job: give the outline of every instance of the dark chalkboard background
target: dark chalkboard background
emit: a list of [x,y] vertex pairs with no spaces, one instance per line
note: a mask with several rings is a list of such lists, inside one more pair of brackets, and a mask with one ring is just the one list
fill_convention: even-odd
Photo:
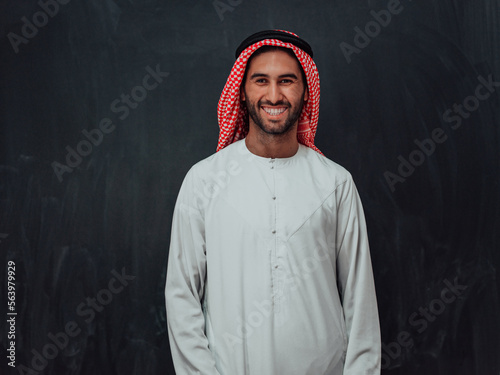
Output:
[[[294,31],[312,44],[321,79],[322,98],[316,145],[328,157],[346,167],[354,175],[366,212],[379,305],[384,351],[383,374],[500,374],[500,314],[498,269],[500,265],[499,107],[500,55],[500,3],[496,1],[366,1],[291,1],[209,0],[177,2],[162,0],[74,0],[46,1],[45,12],[36,0],[10,1],[1,3],[0,117],[1,125],[0,193],[1,315],[1,374],[51,374],[112,375],[173,373],[167,334],[163,291],[173,208],[181,182],[191,165],[215,152],[218,135],[216,104],[232,65],[236,46],[248,35],[261,29],[276,28]],[[8,261],[15,262],[15,315],[7,315]],[[15,317],[15,370],[7,365],[9,318]],[[161,71],[162,76],[144,81],[149,69]],[[70,156],[66,168],[68,150],[78,150],[85,156]],[[367,40],[357,36],[358,30],[374,35]],[[385,26],[374,24],[376,10]],[[397,11],[384,19],[388,8]]]

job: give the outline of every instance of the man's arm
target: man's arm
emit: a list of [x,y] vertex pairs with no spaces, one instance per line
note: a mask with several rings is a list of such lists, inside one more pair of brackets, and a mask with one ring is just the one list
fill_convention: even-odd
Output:
[[348,342],[344,371],[344,375],[371,375],[380,374],[381,354],[381,340],[377,304],[365,219],[360,199],[352,178],[349,176],[348,180],[337,190],[338,215],[337,228],[337,267],[338,279],[345,319]]
[[177,375],[197,374],[204,375],[220,375],[216,368],[213,356],[209,349],[208,339],[205,334],[205,321],[201,305],[203,296],[206,271],[206,262],[204,220],[197,206],[194,192],[192,168],[186,176],[181,187],[174,210],[171,235],[165,292],[167,316],[167,325],[171,351],[175,369]]

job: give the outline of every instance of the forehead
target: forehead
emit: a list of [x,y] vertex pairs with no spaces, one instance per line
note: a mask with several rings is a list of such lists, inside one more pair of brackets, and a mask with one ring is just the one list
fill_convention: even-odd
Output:
[[266,51],[252,58],[247,67],[247,73],[250,74],[258,73],[273,74],[277,74],[294,73],[298,76],[302,73],[297,58],[290,56],[290,54],[282,50],[275,50],[273,51]]

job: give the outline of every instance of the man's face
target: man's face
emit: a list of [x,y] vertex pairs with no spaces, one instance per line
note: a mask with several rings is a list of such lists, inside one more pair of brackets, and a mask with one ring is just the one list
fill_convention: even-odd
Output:
[[304,102],[308,100],[308,93],[305,82],[303,82],[301,69],[297,60],[282,50],[265,52],[253,58],[251,62],[247,67],[247,78],[240,97],[246,102],[250,123],[254,123],[267,134],[283,134],[287,132],[298,122]]

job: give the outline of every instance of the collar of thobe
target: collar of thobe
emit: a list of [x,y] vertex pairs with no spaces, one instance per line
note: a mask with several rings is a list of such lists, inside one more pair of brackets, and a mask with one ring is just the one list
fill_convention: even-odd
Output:
[[240,149],[239,151],[243,156],[248,158],[249,160],[256,161],[265,166],[270,168],[274,167],[275,168],[287,167],[296,161],[305,151],[306,146],[305,146],[300,143],[298,144],[298,148],[295,154],[289,157],[277,158],[273,158],[260,156],[251,152],[248,148],[246,144],[246,138],[238,141]]

